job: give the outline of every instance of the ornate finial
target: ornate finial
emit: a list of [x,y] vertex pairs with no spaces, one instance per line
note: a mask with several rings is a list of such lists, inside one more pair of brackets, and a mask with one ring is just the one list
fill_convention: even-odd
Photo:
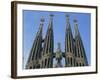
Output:
[[50,20],[48,28],[50,28],[48,29],[52,28],[52,26],[53,16],[55,15],[51,14],[50,15]]
[[53,17],[55,15],[51,14],[50,13],[50,17]]
[[77,21],[78,20],[74,19],[74,22],[77,23]]
[[69,16],[70,15],[66,14],[66,17],[69,18]]
[[66,29],[70,29],[70,23],[69,16],[70,15],[66,14],[66,24],[67,22],[66,27],[67,25]]
[[78,26],[77,20],[78,19],[74,18],[74,22],[75,32],[75,36],[79,35]]
[[75,16],[74,21],[76,24],[77,22],[77,20]]
[[66,17],[69,22],[69,15],[67,14],[66,13]]
[[45,20],[43,16],[40,20],[42,22],[46,21]]
[[44,19],[43,15],[40,20],[40,24],[39,31],[38,30],[37,35],[41,34],[39,33],[42,32],[43,25]]

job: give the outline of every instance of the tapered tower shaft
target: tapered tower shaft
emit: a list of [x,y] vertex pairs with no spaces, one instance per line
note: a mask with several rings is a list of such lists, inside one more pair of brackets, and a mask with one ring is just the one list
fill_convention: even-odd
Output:
[[78,66],[87,66],[88,64],[86,55],[83,43],[78,29],[78,25],[77,20],[74,20],[75,32],[75,49],[76,53],[75,51],[76,55],[75,53],[76,61],[75,65]]
[[32,46],[28,60],[26,65],[26,69],[40,68],[39,59],[41,58],[42,44],[42,31],[44,19],[43,17],[41,20],[39,29],[37,33],[34,41]]
[[53,15],[50,15],[50,19],[49,23],[48,28],[45,39],[44,40],[44,44],[42,54],[42,67],[45,68],[49,68],[53,67],[53,52],[54,44],[54,40],[53,36],[54,38],[53,33]]
[[67,67],[71,67],[75,65],[75,55],[74,46],[74,42],[72,33],[70,23],[69,16],[67,14],[66,19],[67,23],[66,27],[65,40],[65,66]]

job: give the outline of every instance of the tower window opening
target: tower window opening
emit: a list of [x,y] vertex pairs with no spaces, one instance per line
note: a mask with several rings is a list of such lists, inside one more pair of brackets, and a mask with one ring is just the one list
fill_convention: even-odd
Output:
[[72,64],[72,58],[70,58],[71,66]]
[[45,58],[45,68],[46,66],[47,58],[46,60]]
[[30,68],[31,69],[32,69],[31,65]]
[[76,66],[78,66],[78,63],[76,61]]

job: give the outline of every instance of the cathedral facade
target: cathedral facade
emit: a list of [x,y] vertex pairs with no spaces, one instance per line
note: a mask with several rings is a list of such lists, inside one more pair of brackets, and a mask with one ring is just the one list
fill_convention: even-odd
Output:
[[[53,15],[50,15],[50,18],[47,31],[45,37],[45,39],[43,39],[42,33],[42,29],[44,25],[44,18],[41,18],[40,23],[39,29],[35,37],[35,39],[32,46],[27,62],[25,68],[27,69],[31,69],[46,68],[61,67],[63,67],[61,62],[62,58],[66,59],[65,60],[65,65],[64,67],[73,67],[84,66],[88,66],[88,63],[84,47],[81,37],[81,36],[78,29],[78,21],[76,19],[72,22],[74,22],[75,31],[75,35],[74,38],[71,30],[70,21],[70,19],[68,15],[66,15],[66,23],[65,38],[65,50],[63,53],[60,46],[60,43],[58,43],[58,47],[55,53],[54,50],[54,40],[53,25]],[[56,63],[54,67],[53,65],[53,60],[55,57],[56,61]]]

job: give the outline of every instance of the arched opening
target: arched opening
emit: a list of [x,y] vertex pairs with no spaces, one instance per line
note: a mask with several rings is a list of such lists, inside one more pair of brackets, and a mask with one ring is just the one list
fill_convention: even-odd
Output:
[[30,66],[30,69],[32,69],[32,66]]
[[40,68],[40,65],[38,63],[37,68]]

